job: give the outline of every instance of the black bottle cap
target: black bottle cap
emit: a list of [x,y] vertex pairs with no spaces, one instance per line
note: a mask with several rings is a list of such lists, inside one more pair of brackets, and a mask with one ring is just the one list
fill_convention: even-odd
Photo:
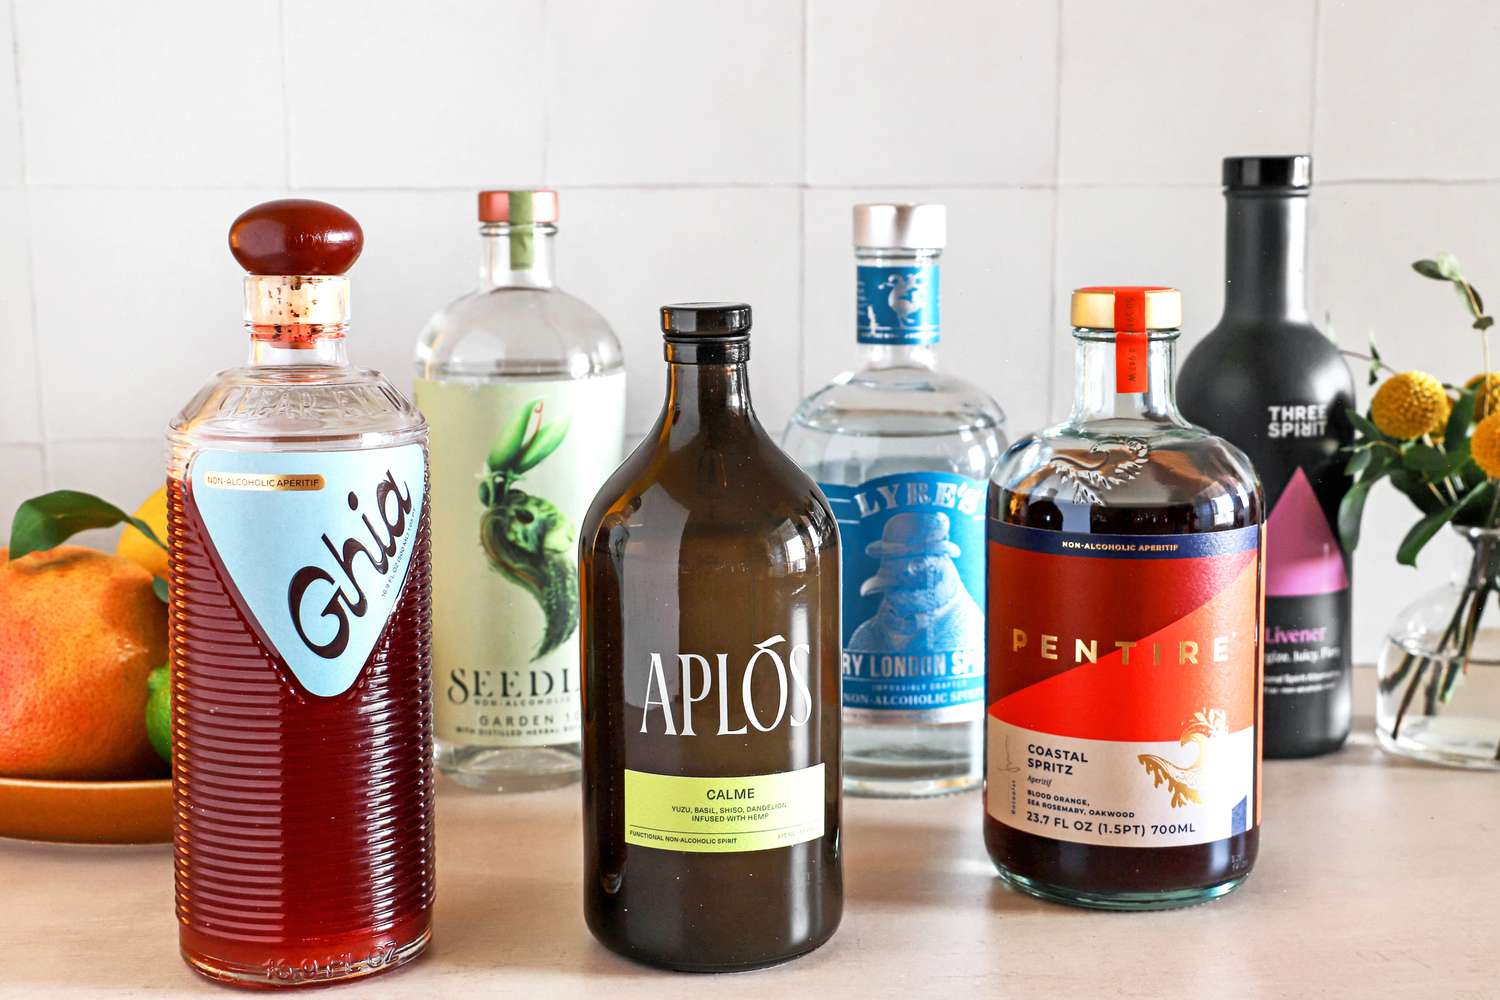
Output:
[[1311,188],[1312,160],[1310,155],[1298,155],[1225,157],[1222,166],[1222,182],[1225,190],[1306,189]]
[[691,302],[665,305],[660,308],[661,329],[666,340],[676,342],[699,342],[707,340],[743,340],[747,338],[752,325],[752,310],[748,304],[723,302]]

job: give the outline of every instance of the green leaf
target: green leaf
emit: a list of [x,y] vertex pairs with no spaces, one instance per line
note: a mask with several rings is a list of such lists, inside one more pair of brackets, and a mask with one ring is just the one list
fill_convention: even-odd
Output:
[[1354,428],[1367,438],[1378,440],[1385,440],[1386,436],[1376,427],[1370,419],[1352,408],[1347,408],[1346,413]]
[[1397,559],[1402,565],[1415,566],[1418,554],[1437,532],[1463,510],[1477,501],[1480,496],[1493,487],[1487,481],[1472,488],[1457,502],[1446,505],[1420,519],[1408,532],[1398,547]]
[[1412,266],[1420,275],[1436,280],[1450,280],[1443,274],[1438,262],[1428,259],[1423,259],[1413,262]]
[[1347,463],[1345,469],[1345,475],[1352,477],[1358,477],[1371,464],[1373,457],[1371,450],[1366,448],[1355,451]]
[[1437,268],[1440,274],[1444,279],[1458,283],[1464,282],[1461,266],[1457,258],[1451,253],[1444,251],[1439,254],[1435,262]]
[[570,427],[570,418],[565,417],[557,423],[542,426],[516,462],[516,471],[523,473],[533,468],[551,455],[562,442]]
[[28,499],[17,508],[12,524],[9,545],[10,559],[18,559],[30,553],[55,547],[81,531],[106,528],[123,523],[128,523],[157,544],[165,546],[146,523],[127,514],[117,507],[94,495],[77,491],[61,490]]
[[1453,406],[1445,429],[1444,442],[1445,448],[1452,453],[1467,442],[1470,424],[1472,424],[1477,401],[1476,390],[1461,390],[1459,398]]
[[156,596],[164,603],[170,603],[169,598],[169,589],[168,582],[164,579],[160,577],[153,577],[153,590]]
[[1376,480],[1366,480],[1354,484],[1345,495],[1339,506],[1337,522],[1341,542],[1346,552],[1352,553],[1358,545],[1363,511],[1368,493]]
[[535,419],[539,421],[543,406],[542,400],[538,398],[530,401],[519,409],[493,441],[486,461],[490,472],[499,472],[511,467],[527,442],[527,435]]
[[1483,318],[1483,300],[1477,288],[1465,281],[1464,286],[1467,291],[1466,300],[1472,296],[1472,306],[1476,313],[1476,319]]
[[1447,469],[1448,459],[1444,452],[1427,444],[1415,443],[1403,450],[1402,462],[1408,468],[1430,478],[1435,475],[1439,476]]

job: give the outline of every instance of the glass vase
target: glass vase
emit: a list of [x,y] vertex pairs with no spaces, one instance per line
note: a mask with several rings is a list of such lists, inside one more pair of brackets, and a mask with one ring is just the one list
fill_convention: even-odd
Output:
[[1403,611],[1389,629],[1378,665],[1377,736],[1386,751],[1425,762],[1458,767],[1500,770],[1500,609],[1496,608],[1500,586],[1500,530],[1464,527],[1456,529],[1469,544],[1471,550],[1448,585],[1426,592]]

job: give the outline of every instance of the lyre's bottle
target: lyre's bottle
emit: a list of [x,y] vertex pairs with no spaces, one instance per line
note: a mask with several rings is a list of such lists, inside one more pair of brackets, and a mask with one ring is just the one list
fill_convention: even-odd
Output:
[[772,964],[814,949],[835,931],[841,912],[839,732],[839,542],[835,521],[821,492],[775,444],[754,416],[748,392],[749,306],[686,303],[661,310],[668,372],[666,402],[655,428],[599,493],[585,520],[581,542],[584,747],[585,914],[590,929],[605,946],[639,961],[685,970],[728,971]]
[[555,191],[481,191],[478,202],[482,251],[479,289],[442,309],[423,330],[417,349],[414,396],[431,429],[434,614],[434,704],[438,768],[469,787],[498,791],[536,790],[573,782],[579,774],[577,526],[600,485],[619,464],[624,437],[625,375],[621,347],[601,314],[556,286],[553,264],[559,205]]
[[1265,727],[1264,746],[1267,757],[1297,757],[1337,750],[1349,735],[1351,717],[1351,561],[1337,540],[1337,510],[1350,485],[1341,448],[1353,442],[1353,429],[1345,413],[1354,405],[1354,380],[1337,346],[1312,325],[1306,303],[1306,251],[1310,156],[1228,157],[1224,162],[1227,258],[1224,316],[1184,360],[1179,390],[1183,415],[1243,448],[1260,476],[1267,500]]
[[812,394],[799,406],[786,430],[784,445],[823,488],[839,521],[844,553],[843,715],[845,727],[844,783],[849,794],[892,796],[937,795],[976,787],[981,780],[984,706],[984,504],[990,475],[1005,446],[1002,411],[982,389],[937,369],[936,346],[941,332],[939,260],[946,241],[946,212],[941,204],[866,204],[853,207],[853,238],[857,263],[856,327],[863,363]]
[[410,960],[428,942],[434,886],[431,744],[426,428],[420,415],[380,374],[349,366],[344,346],[350,307],[346,271],[360,252],[363,237],[356,220],[330,204],[289,199],[256,206],[235,220],[230,247],[244,269],[249,362],[216,375],[173,420],[169,434],[168,506],[177,908],[181,951],[191,966],[212,978],[250,986],[298,985],[367,975]]
[[987,769],[985,832],[990,855],[1007,881],[1033,894],[1073,904],[1118,909],[1169,907],[1214,898],[1238,886],[1254,863],[1258,842],[1263,499],[1250,464],[1235,447],[1182,419],[1173,398],[1173,353],[1181,315],[1180,295],[1166,288],[1086,288],[1074,292],[1072,306],[1077,368],[1074,408],[1066,421],[1016,442],[1000,464],[990,494]]

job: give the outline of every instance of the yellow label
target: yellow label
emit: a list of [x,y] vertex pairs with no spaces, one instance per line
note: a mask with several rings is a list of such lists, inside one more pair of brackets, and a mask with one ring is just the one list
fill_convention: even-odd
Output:
[[715,853],[768,850],[807,842],[823,835],[825,815],[824,763],[789,772],[735,777],[688,777],[656,774],[626,769],[625,774],[625,840],[630,844],[668,850]]

